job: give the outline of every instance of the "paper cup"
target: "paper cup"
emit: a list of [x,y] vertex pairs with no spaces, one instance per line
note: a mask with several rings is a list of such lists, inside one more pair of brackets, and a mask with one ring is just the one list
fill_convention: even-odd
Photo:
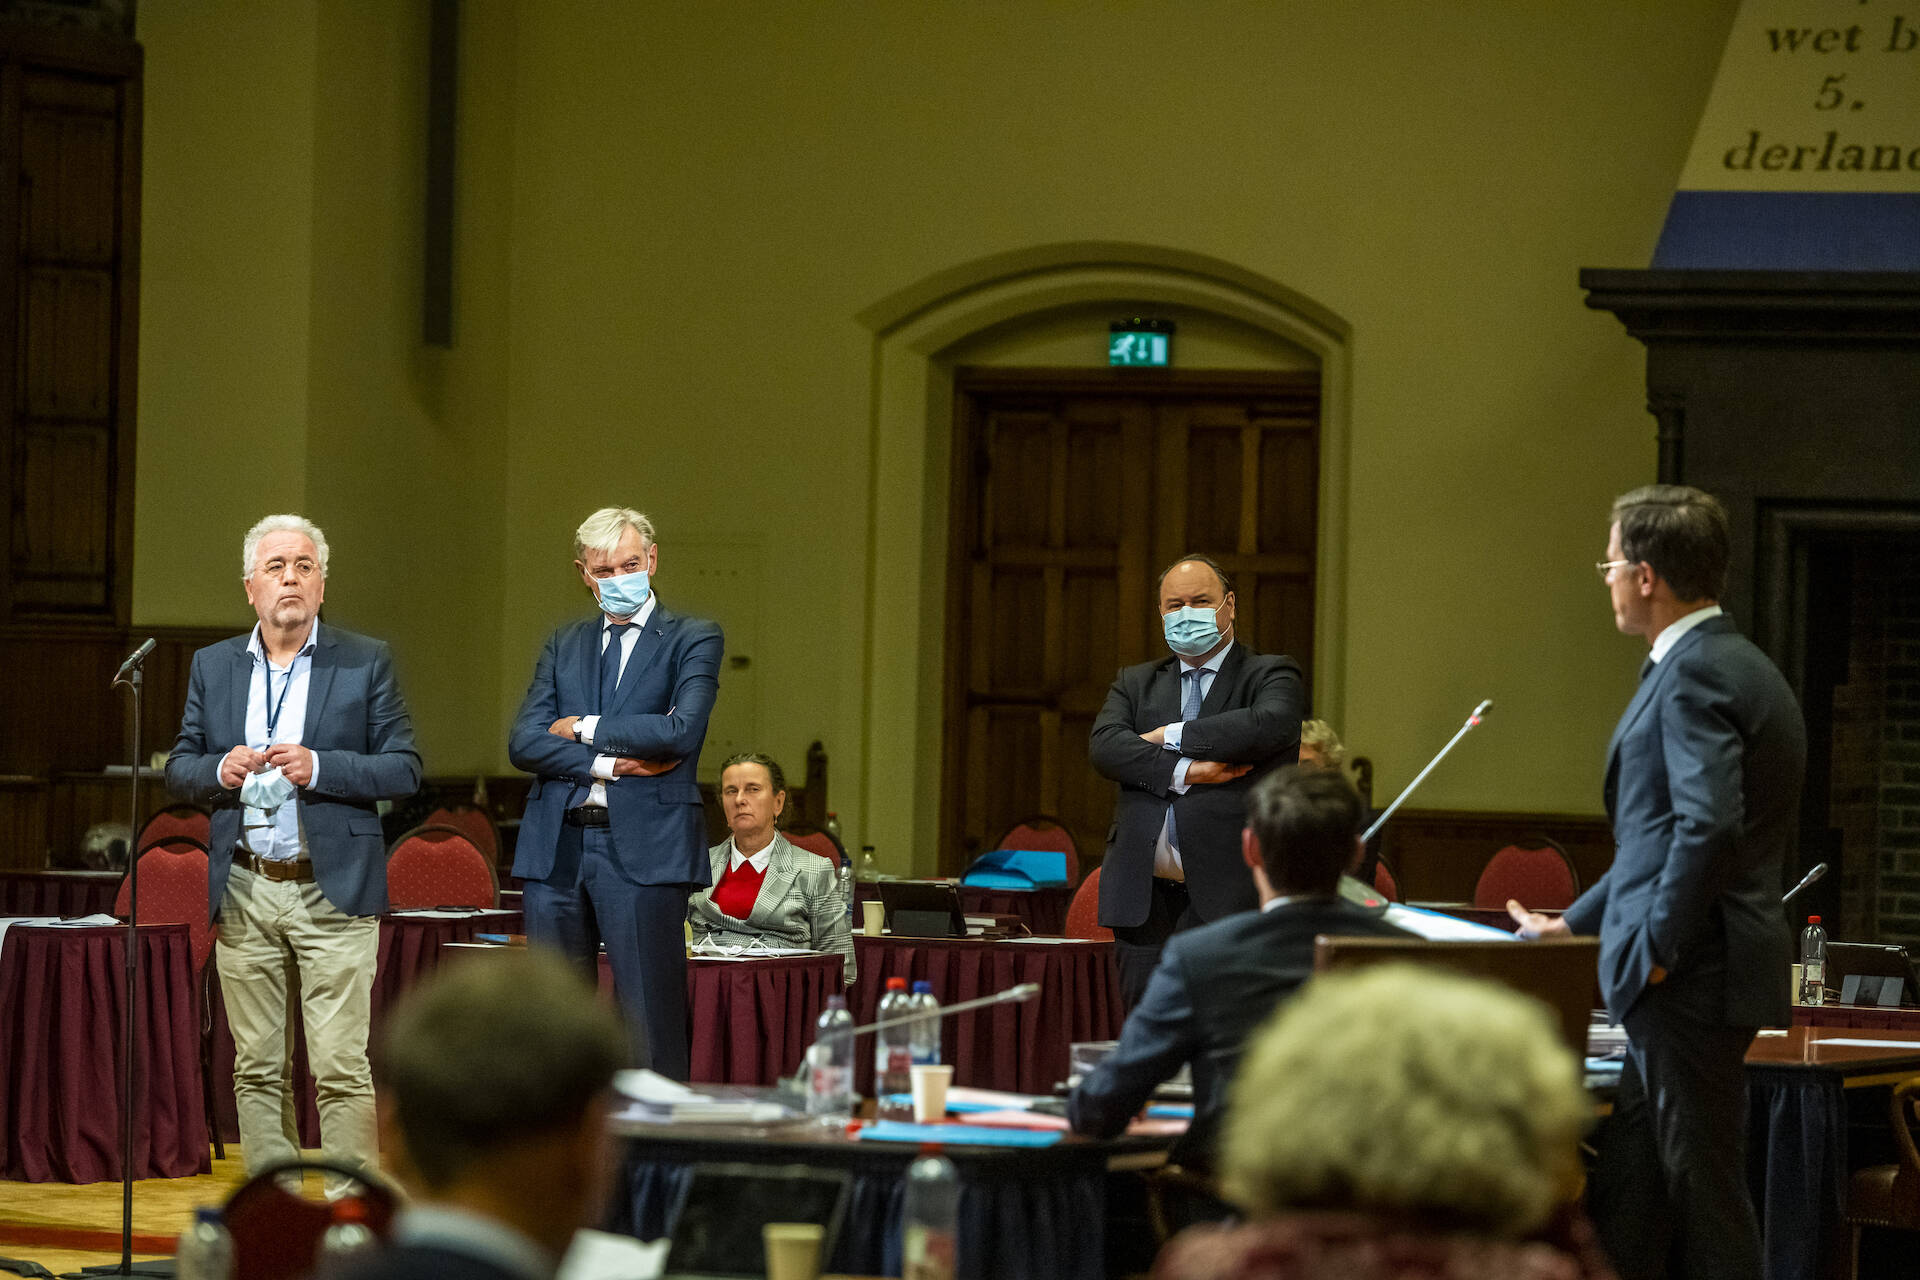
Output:
[[1802,1004],[1803,994],[1803,964],[1795,962],[1790,965],[1790,984],[1791,1000],[1794,1005]]
[[763,1228],[767,1280],[816,1280],[820,1273],[824,1229],[819,1223],[767,1223]]
[[919,1123],[938,1123],[944,1121],[946,1112],[946,1097],[954,1069],[950,1064],[915,1064],[910,1069],[911,1089],[914,1120]]
[[868,900],[861,904],[863,912],[863,935],[868,936],[880,936],[883,930],[885,906],[884,901]]

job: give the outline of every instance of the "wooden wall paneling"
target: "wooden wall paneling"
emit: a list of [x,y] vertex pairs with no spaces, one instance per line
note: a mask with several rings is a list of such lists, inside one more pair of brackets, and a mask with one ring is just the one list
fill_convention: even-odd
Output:
[[1382,831],[1382,854],[1398,873],[1403,894],[1409,900],[1451,902],[1470,901],[1480,874],[1494,851],[1543,834],[1562,844],[1574,864],[1583,890],[1593,884],[1612,863],[1613,843],[1610,825],[1604,817],[1521,811],[1490,812],[1404,809],[1397,812]]
[[28,776],[0,775],[0,869],[36,869],[45,866],[48,846],[46,831],[47,801],[47,783],[42,779]]

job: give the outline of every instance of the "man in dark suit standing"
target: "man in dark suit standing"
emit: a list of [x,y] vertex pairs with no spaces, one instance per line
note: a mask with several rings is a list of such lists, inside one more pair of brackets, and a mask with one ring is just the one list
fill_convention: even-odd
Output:
[[1365,908],[1340,897],[1338,883],[1360,858],[1360,801],[1352,785],[1338,772],[1300,767],[1270,773],[1251,789],[1239,852],[1261,904],[1258,911],[1239,913],[1171,938],[1141,1000],[1126,1018],[1118,1048],[1074,1089],[1067,1106],[1074,1131],[1103,1138],[1119,1134],[1161,1084],[1191,1064],[1195,1119],[1173,1152],[1180,1164],[1204,1171],[1212,1166],[1231,1080],[1247,1039],[1312,973],[1316,935],[1408,936],[1383,920],[1383,908]]
[[[299,1157],[287,1080],[288,971],[297,971],[325,1155],[332,1162],[372,1169],[377,1166],[374,1099],[366,1048],[381,914],[386,908],[385,843],[375,802],[411,796],[420,786],[421,764],[386,644],[319,623],[330,553],[322,530],[297,515],[272,515],[258,522],[243,539],[243,584],[259,620],[252,632],[196,651],[180,731],[165,768],[169,790],[178,798],[210,808],[209,899],[218,927],[217,964],[236,1049],[234,1085],[243,1153],[249,1170]],[[347,1184],[329,1177],[330,1191]]]
[[1123,994],[1130,1006],[1142,997],[1167,938],[1179,930],[1256,907],[1255,889],[1239,849],[1248,789],[1264,774],[1295,761],[1306,698],[1298,665],[1286,656],[1253,654],[1233,639],[1235,598],[1227,574],[1206,555],[1189,555],[1165,570],[1157,583],[1157,605],[1172,656],[1121,670],[1091,732],[1090,759],[1097,772],[1119,784],[1116,812],[1101,873],[1099,923],[1113,929]]
[[607,507],[588,517],[575,534],[575,566],[600,607],[596,616],[560,627],[546,642],[510,737],[509,756],[516,767],[535,775],[518,838],[512,873],[526,880],[523,901],[529,941],[560,948],[592,973],[603,941],[640,1064],[681,1081],[688,1075],[685,927],[689,892],[710,882],[701,796],[697,784],[698,760],[715,696],[724,640],[716,623],[667,612],[650,586],[659,561],[653,526],[638,510]]
[[1758,1229],[1745,1178],[1745,1052],[1758,1027],[1784,1025],[1790,1013],[1790,939],[1781,906],[1784,872],[1797,829],[1806,753],[1804,721],[1786,679],[1719,609],[1731,545],[1726,512],[1710,494],[1680,486],[1648,486],[1616,500],[1606,558],[1596,566],[1609,587],[1617,628],[1645,638],[1652,651],[1609,747],[1604,797],[1617,842],[1611,869],[1556,921],[1508,903],[1522,936],[1599,932],[1601,987],[1611,1013],[1628,1031],[1628,1058],[1589,1194],[1596,1224],[1623,1280],[1674,1274],[1697,1280],[1762,1276]]

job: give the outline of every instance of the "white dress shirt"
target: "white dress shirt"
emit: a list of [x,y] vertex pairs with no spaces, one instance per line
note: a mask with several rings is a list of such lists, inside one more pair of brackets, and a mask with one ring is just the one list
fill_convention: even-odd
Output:
[[1681,638],[1695,627],[1712,618],[1723,616],[1724,610],[1717,603],[1685,615],[1671,623],[1656,636],[1651,647],[1650,660],[1654,663],[1659,663]]
[[[1181,704],[1184,708],[1187,676],[1188,671],[1199,671],[1197,678],[1200,688],[1200,698],[1203,702],[1234,643],[1231,639],[1203,663],[1192,663],[1182,657],[1179,664]],[[1161,878],[1184,881],[1184,866],[1180,851],[1169,838],[1164,820],[1155,847],[1154,876]],[[1177,794],[1185,794],[1190,788],[1185,779],[1193,760],[1183,757],[1176,762],[1172,777],[1171,790]],[[1181,747],[1185,720],[1164,726],[1162,748],[1178,752]]]
[[[620,636],[622,647],[616,686],[622,678],[639,636],[655,609],[657,595],[650,590],[648,596],[638,612],[629,620],[631,624]],[[591,770],[596,779],[610,780],[615,777],[615,756],[603,754],[595,757]],[[600,715],[581,716],[576,727],[580,742],[592,746]],[[599,807],[607,807],[606,789],[603,781],[595,781],[584,804]],[[602,616],[599,651],[603,654],[610,639],[613,620]]]
[[[300,744],[304,735],[313,654],[320,624],[316,618],[301,648],[286,666],[273,666],[266,654],[257,622],[246,649],[253,663],[244,725],[246,745],[262,753],[274,744]],[[243,805],[241,845],[261,858],[289,862],[307,854],[297,798],[293,796],[272,812]],[[319,757],[315,752],[309,788],[318,780]]]

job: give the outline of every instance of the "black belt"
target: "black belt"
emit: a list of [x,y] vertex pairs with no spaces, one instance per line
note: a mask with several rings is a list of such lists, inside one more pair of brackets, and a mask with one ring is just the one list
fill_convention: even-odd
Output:
[[605,828],[610,826],[610,812],[605,806],[583,805],[565,810],[564,819],[568,825],[586,828]]

